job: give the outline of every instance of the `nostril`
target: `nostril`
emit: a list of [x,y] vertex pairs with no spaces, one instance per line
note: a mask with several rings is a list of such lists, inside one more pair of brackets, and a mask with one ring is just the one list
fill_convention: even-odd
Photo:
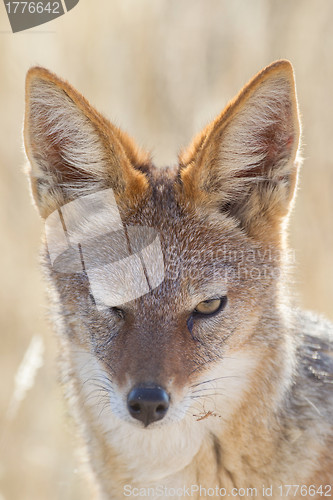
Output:
[[131,403],[133,404],[129,404],[130,410],[135,413],[139,413],[141,410],[140,404],[138,403]]
[[169,406],[169,397],[165,390],[157,386],[139,386],[132,389],[128,395],[127,404],[130,415],[134,418],[143,422],[145,426],[148,426],[149,424],[162,419],[167,413]]
[[164,413],[167,409],[166,405],[163,405],[161,404],[157,406],[156,411],[159,415],[160,414]]

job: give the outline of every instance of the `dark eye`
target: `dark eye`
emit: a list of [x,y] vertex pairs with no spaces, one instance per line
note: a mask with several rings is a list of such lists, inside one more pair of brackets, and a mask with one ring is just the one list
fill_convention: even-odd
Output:
[[125,315],[125,311],[117,307],[111,307],[110,309],[118,318],[123,319],[124,319]]
[[227,297],[225,296],[223,297],[214,299],[210,299],[205,301],[200,302],[196,307],[193,312],[194,316],[211,316],[216,314],[219,312],[226,306],[227,302]]

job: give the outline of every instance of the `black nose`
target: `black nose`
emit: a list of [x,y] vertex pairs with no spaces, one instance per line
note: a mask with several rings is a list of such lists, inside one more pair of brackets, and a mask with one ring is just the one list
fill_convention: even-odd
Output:
[[146,428],[150,424],[163,418],[167,413],[169,406],[169,397],[165,390],[160,387],[154,386],[148,387],[142,386],[133,388],[128,395],[127,402],[128,410],[132,417],[143,422]]

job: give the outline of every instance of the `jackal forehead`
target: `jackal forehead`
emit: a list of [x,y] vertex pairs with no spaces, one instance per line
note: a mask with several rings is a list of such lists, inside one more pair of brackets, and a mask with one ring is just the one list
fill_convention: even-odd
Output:
[[210,215],[208,211],[201,211],[177,199],[175,185],[168,180],[164,184],[160,180],[157,186],[153,185],[149,196],[130,208],[123,203],[118,206],[112,188],[82,197],[63,206],[51,214],[46,221],[46,242],[53,270],[62,273],[84,273],[89,281],[90,291],[98,308],[109,307],[118,307],[142,297],[147,304],[178,300],[178,304],[191,308],[197,302],[227,295],[229,284],[237,279],[237,267],[244,265],[252,251],[253,262],[257,264],[262,260],[255,246],[240,230],[232,218],[223,213]]

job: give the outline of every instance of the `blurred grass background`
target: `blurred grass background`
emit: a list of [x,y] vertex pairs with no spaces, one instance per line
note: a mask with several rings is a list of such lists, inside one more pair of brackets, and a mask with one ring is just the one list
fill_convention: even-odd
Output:
[[[303,150],[304,162],[296,207],[291,222],[291,244],[296,251],[297,265],[296,283],[302,305],[324,314],[332,319],[333,273],[332,259],[333,171],[332,139],[333,129],[333,2],[328,0],[183,0],[82,0],[72,11],[52,22],[26,32],[12,35],[3,3],[0,7],[0,246],[1,257],[0,318],[1,342],[0,386],[0,500],[85,500],[91,498],[78,472],[74,454],[73,428],[67,422],[61,391],[57,386],[56,347],[51,329],[46,320],[46,304],[44,287],[38,267],[39,242],[42,225],[32,205],[23,171],[24,159],[21,133],[24,108],[24,80],[27,69],[36,64],[45,66],[71,82],[102,112],[134,137],[140,145],[153,150],[157,165],[174,164],[177,153],[201,127],[214,117],[252,75],[276,58],[289,58],[294,65],[303,124]],[[6,424],[5,416],[14,387],[15,374],[33,335],[41,336],[45,345],[44,366],[38,371],[35,383],[12,421]]]

